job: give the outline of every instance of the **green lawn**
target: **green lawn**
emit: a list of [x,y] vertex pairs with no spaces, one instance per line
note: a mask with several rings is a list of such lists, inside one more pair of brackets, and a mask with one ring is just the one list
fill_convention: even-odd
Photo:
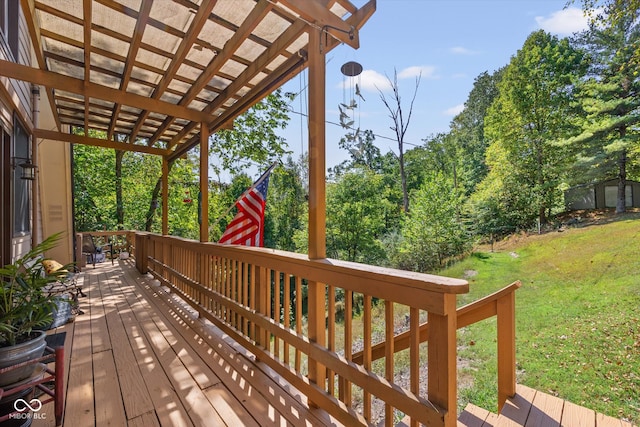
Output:
[[[516,293],[516,334],[518,382],[612,416],[640,424],[640,216],[630,215],[617,221],[600,225],[593,225],[523,238],[517,243],[506,244],[494,252],[479,252],[439,274],[454,277],[463,277],[475,271],[475,276],[469,277],[470,293],[460,298],[460,305],[480,298],[516,280],[521,280],[523,285]],[[495,318],[461,330],[459,334],[460,356],[470,361],[470,368],[461,370],[460,376],[472,378],[472,385],[460,391],[461,400],[497,411]]]

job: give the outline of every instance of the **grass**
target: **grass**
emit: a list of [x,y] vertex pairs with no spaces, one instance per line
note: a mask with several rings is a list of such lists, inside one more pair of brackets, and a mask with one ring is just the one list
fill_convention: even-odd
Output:
[[[516,280],[522,280],[523,287],[516,292],[516,350],[518,382],[608,415],[640,424],[640,216],[630,215],[617,221],[517,239],[498,245],[495,252],[479,252],[439,274],[454,277],[469,277],[470,293],[459,298],[461,305],[489,294]],[[459,332],[460,356],[470,361],[470,368],[459,374],[473,378],[472,385],[459,391],[461,399],[497,412],[495,319],[474,325]]]

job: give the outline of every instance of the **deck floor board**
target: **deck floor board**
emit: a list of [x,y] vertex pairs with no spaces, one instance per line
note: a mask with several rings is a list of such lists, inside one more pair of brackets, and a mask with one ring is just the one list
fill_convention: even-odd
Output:
[[[604,415],[540,391],[518,384],[516,396],[508,399],[496,421],[492,425],[496,427],[514,427],[518,426],[531,427],[633,427],[630,423]],[[458,423],[458,427],[471,427],[477,425],[477,417],[472,416],[474,409],[473,405],[470,405],[470,410],[464,412]]]

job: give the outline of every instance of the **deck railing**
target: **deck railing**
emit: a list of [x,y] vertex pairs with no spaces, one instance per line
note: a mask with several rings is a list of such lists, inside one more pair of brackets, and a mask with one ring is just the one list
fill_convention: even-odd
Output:
[[[195,308],[201,316],[212,322],[308,397],[311,404],[323,408],[345,425],[377,423],[384,418],[384,425],[393,425],[401,419],[408,419],[411,425],[456,426],[457,383],[456,329],[462,325],[478,321],[494,312],[513,314],[508,297],[493,298],[494,303],[473,304],[456,312],[456,295],[468,292],[468,283],[463,280],[408,272],[328,259],[310,260],[304,255],[268,249],[219,245],[138,232],[135,237],[136,265],[140,272],[149,273]],[[498,328],[499,343],[510,341],[514,329],[512,325]],[[512,342],[499,351],[499,363],[511,357]],[[499,381],[507,381],[515,387],[515,375],[499,374]],[[510,393],[511,385],[500,387]],[[514,364],[504,371],[514,371]]]
[[[498,409],[501,410],[507,398],[515,394],[515,324],[515,291],[521,287],[521,282],[517,281],[492,294],[457,309],[457,328],[460,329],[487,319],[496,316],[497,320],[497,343]],[[410,347],[411,337],[410,330],[395,335],[392,345],[396,353]],[[369,358],[374,361],[385,357],[388,350],[386,341],[382,341],[372,347]],[[429,338],[429,325],[427,321],[419,326],[419,336],[420,342],[427,342]],[[365,356],[363,351],[353,354],[353,361],[361,364]]]

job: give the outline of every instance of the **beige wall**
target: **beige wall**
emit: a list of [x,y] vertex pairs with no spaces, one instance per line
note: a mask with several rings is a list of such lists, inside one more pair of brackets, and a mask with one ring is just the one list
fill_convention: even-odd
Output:
[[[74,257],[72,223],[71,164],[70,143],[46,140],[37,140],[38,152],[38,176],[42,238],[45,238],[57,232],[63,232],[63,238],[54,250],[50,251],[47,256],[64,264],[72,262]],[[38,119],[38,127],[44,129],[57,129],[48,102],[46,91],[41,90],[40,105],[40,113]]]

